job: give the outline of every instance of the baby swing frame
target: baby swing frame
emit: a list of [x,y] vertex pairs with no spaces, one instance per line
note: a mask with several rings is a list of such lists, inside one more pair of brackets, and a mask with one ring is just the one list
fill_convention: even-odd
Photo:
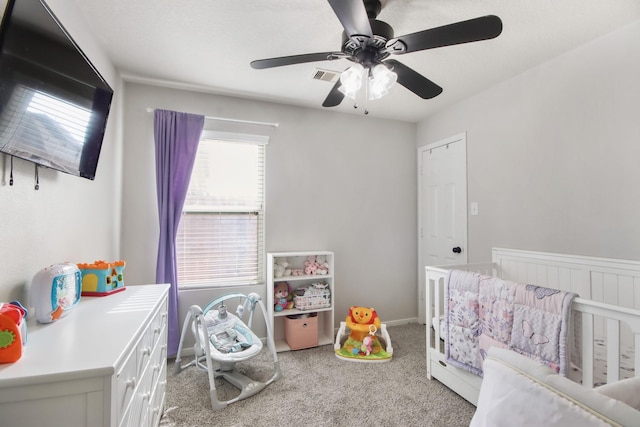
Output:
[[[196,305],[191,306],[184,322],[175,363],[175,374],[191,366],[207,371],[210,386],[209,390],[211,403],[213,410],[219,410],[224,408],[229,404],[248,398],[258,393],[281,377],[281,373],[272,330],[263,301],[257,293],[251,293],[247,295],[239,293],[233,293],[218,297],[209,303],[202,309]],[[236,312],[238,321],[252,336],[254,341],[249,348],[235,352],[223,353],[217,350],[211,343],[205,322],[205,315],[215,307],[232,298],[239,298],[241,302]],[[273,376],[265,382],[256,381],[239,372],[235,368],[235,363],[252,358],[262,350],[262,341],[251,331],[254,311],[257,304],[259,305],[264,318],[267,331],[267,345],[272,354],[273,360]],[[240,394],[234,398],[226,401],[219,401],[214,380],[221,377],[226,380],[240,390]],[[191,329],[195,340],[194,349],[194,360],[184,365],[181,364],[184,339],[185,339],[187,329]],[[243,319],[248,310],[249,317],[246,327]]]

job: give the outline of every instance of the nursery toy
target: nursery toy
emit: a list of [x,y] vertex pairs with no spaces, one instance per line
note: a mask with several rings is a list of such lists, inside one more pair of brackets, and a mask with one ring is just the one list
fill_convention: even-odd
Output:
[[[386,325],[381,322],[374,308],[369,308],[361,306],[351,306],[344,322],[341,322],[337,335],[334,349],[337,357],[351,361],[374,362],[385,362],[391,360],[393,349],[391,345],[391,341],[386,328]],[[345,337],[347,328],[350,330],[349,335]],[[379,330],[382,336],[376,335]]]
[[[197,305],[192,305],[184,321],[174,366],[176,374],[191,366],[207,372],[209,381],[208,394],[213,410],[220,410],[231,404],[255,395],[280,378],[281,373],[272,330],[264,303],[259,295],[254,293],[247,294],[233,293],[221,296],[211,301],[202,309]],[[266,327],[266,345],[270,352],[273,362],[273,370],[270,378],[265,374],[259,375],[259,379],[253,379],[246,374],[244,367],[236,367],[236,363],[246,361],[260,354],[263,348],[262,339],[253,332],[252,325],[256,306],[260,307]],[[192,354],[196,355],[188,364],[182,364],[183,347],[188,331],[192,331],[195,342]],[[216,387],[217,379],[223,379],[239,390],[240,394],[226,391],[218,395]],[[236,301],[240,302],[235,314],[228,312],[224,302]],[[228,400],[220,400],[225,397],[233,397]],[[244,318],[249,318],[246,324]]]
[[82,295],[87,296],[103,296],[122,291],[125,289],[123,275],[123,270],[125,267],[125,261],[106,262],[99,260],[91,264],[77,264],[82,274]]
[[79,303],[81,296],[81,275],[80,271],[76,265],[71,263],[62,263],[58,264],[54,264],[41,270],[35,274],[31,282],[30,291],[31,305],[34,309],[36,318],[40,323],[50,323],[56,321],[69,314],[72,309]]
[[321,275],[325,275],[329,274],[329,264],[326,260],[326,256],[322,255],[318,255],[317,257],[316,255],[316,263],[317,265],[316,274]]
[[27,311],[16,301],[11,303],[0,303],[0,363],[11,363],[20,359],[22,354],[24,344],[26,343],[26,319]]
[[305,267],[304,270],[304,274],[309,275],[325,275],[329,274],[329,265],[327,261],[325,256],[321,255],[316,256],[312,255],[313,256],[308,256],[304,263]]
[[282,259],[276,259],[274,263],[274,275],[277,279],[284,276],[288,276],[292,274],[292,270],[289,265],[289,264],[286,260]]
[[294,304],[293,299],[293,295],[290,287],[287,282],[278,282],[274,288],[274,310],[277,312],[287,309],[293,308]]
[[317,267],[316,260],[316,256],[308,256],[304,263],[305,267],[304,271],[306,275],[313,275],[316,273]]
[[374,336],[377,329],[374,325],[370,325],[370,335],[364,337],[363,339],[363,343],[360,349],[360,352],[362,352],[366,354],[366,356],[369,356],[373,350],[373,341],[374,343],[373,336]]

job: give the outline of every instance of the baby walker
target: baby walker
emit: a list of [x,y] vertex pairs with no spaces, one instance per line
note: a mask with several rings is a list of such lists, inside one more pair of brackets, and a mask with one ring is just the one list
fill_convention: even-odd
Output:
[[[372,308],[353,306],[350,309],[345,322],[341,322],[338,330],[334,347],[336,357],[349,361],[362,362],[387,362],[391,360],[393,353],[393,349],[386,325],[381,322],[377,315],[377,312]],[[350,333],[346,337],[346,328],[350,329]],[[377,332],[381,332],[381,336],[377,335]]]
[[[196,305],[191,306],[184,322],[175,363],[175,374],[192,365],[208,373],[210,398],[213,410],[223,409],[229,404],[253,396],[280,378],[281,374],[272,332],[265,308],[260,296],[255,293],[247,294],[234,293],[219,297],[213,300],[202,309]],[[235,370],[235,364],[249,359],[257,355],[263,348],[262,341],[250,330],[256,305],[260,306],[267,329],[267,344],[273,359],[273,375],[267,382],[257,382]],[[240,390],[240,395],[227,401],[220,401],[217,396],[215,378],[223,378]],[[184,339],[187,329],[191,329],[195,340],[194,348],[195,358],[189,364],[181,365],[181,359]],[[235,315],[227,312],[227,308],[224,302],[232,298],[238,298],[240,302]],[[242,321],[247,312],[249,317],[247,324]]]

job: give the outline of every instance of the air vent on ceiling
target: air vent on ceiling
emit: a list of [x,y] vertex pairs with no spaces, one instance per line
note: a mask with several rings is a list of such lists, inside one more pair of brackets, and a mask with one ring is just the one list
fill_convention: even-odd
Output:
[[339,72],[317,68],[316,68],[313,74],[312,78],[316,80],[320,80],[330,82],[336,82],[340,76],[340,72]]

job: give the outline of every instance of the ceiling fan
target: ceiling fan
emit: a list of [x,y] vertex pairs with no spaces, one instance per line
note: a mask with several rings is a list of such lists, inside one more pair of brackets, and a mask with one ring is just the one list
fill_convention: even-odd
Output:
[[344,58],[354,63],[341,77],[332,88],[322,105],[327,108],[339,105],[346,95],[353,96],[345,88],[345,78],[350,70],[365,70],[369,79],[374,78],[374,71],[392,71],[394,74],[392,85],[395,81],[423,99],[430,99],[442,93],[442,88],[422,75],[398,61],[388,57],[429,49],[496,38],[502,32],[502,22],[498,16],[490,15],[417,32],[394,38],[394,31],[390,25],[376,19],[382,8],[380,0],[327,0],[344,28],[341,51],[313,53],[257,60],[251,61],[250,66],[255,69],[263,69],[296,64]]

